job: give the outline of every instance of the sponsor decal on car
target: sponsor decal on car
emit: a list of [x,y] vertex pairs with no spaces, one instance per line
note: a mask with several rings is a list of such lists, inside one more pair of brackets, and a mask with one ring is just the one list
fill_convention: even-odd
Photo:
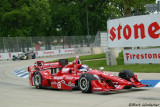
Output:
[[74,77],[66,77],[65,80],[71,81],[73,78]]
[[75,71],[72,71],[72,73],[76,73],[76,69]]
[[102,74],[106,75],[110,74],[105,72]]
[[[77,73],[77,75],[81,75],[83,73]],[[75,73],[75,75],[76,75],[76,74]]]
[[57,62],[54,63],[44,64],[46,66],[58,65],[60,64]]
[[62,71],[62,73],[68,73],[68,72],[70,68],[63,68]]
[[63,79],[63,77],[54,77],[54,79],[59,80]]
[[57,84],[55,80],[54,82],[51,82],[51,84]]
[[61,82],[58,82],[57,85],[58,89],[62,88],[61,87]]
[[118,84],[118,82],[113,82],[113,84]]
[[75,80],[79,79],[79,77],[75,77]]
[[63,80],[61,80],[61,83],[65,84],[65,81]]
[[68,86],[75,86],[75,84],[70,82],[68,82]]
[[92,89],[97,90],[101,90],[103,88],[97,88],[95,87]]

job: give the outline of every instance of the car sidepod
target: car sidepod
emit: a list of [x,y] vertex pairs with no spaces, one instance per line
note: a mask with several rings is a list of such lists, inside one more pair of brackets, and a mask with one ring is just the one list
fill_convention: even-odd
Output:
[[78,82],[79,76],[68,75],[64,75],[62,76],[54,76],[52,80],[51,81],[51,87],[59,89],[63,89],[68,90],[77,89],[78,84],[76,86],[77,81]]

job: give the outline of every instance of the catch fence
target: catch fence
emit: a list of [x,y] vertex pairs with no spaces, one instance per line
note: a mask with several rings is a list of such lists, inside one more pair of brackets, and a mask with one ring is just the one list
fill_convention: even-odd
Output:
[[62,49],[71,48],[88,47],[93,47],[93,44],[95,40],[95,36],[51,36],[49,37],[1,37],[0,40],[0,53],[11,52],[20,52],[37,51],[51,50]]

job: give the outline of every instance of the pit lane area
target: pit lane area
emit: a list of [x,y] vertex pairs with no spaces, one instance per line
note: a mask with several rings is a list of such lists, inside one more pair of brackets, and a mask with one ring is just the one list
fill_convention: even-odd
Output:
[[[43,106],[50,107],[55,107],[53,106],[62,107],[74,107],[72,106],[79,107],[110,107],[128,107],[135,103],[136,104],[141,104],[141,106],[146,103],[147,104],[160,104],[160,88],[134,88],[130,90],[122,90],[113,92],[105,93],[96,92],[89,94],[85,94],[80,91],[68,91],[64,90],[44,89],[36,89],[33,87],[29,86],[29,82],[28,79],[22,78],[17,76],[13,74],[13,70],[17,68],[22,67],[27,65],[31,65],[37,60],[41,60],[48,61],[52,60],[56,58],[57,59],[61,58],[63,57],[61,56],[57,56],[53,57],[43,58],[38,59],[21,61],[0,61],[0,98],[1,104],[0,102],[0,107],[45,107]],[[156,73],[136,73],[140,79],[153,80],[159,80],[160,78],[160,74]],[[65,55],[64,57],[69,57],[74,55]],[[116,73],[113,74],[117,75]]]

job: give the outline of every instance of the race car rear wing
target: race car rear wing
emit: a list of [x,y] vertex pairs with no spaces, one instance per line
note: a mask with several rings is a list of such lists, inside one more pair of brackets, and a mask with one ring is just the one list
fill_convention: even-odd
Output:
[[30,72],[34,70],[38,70],[47,69],[60,68],[61,68],[68,64],[68,59],[59,59],[59,62],[43,63],[45,62],[43,61],[39,61],[35,62],[34,66],[29,66],[28,68],[28,72]]

